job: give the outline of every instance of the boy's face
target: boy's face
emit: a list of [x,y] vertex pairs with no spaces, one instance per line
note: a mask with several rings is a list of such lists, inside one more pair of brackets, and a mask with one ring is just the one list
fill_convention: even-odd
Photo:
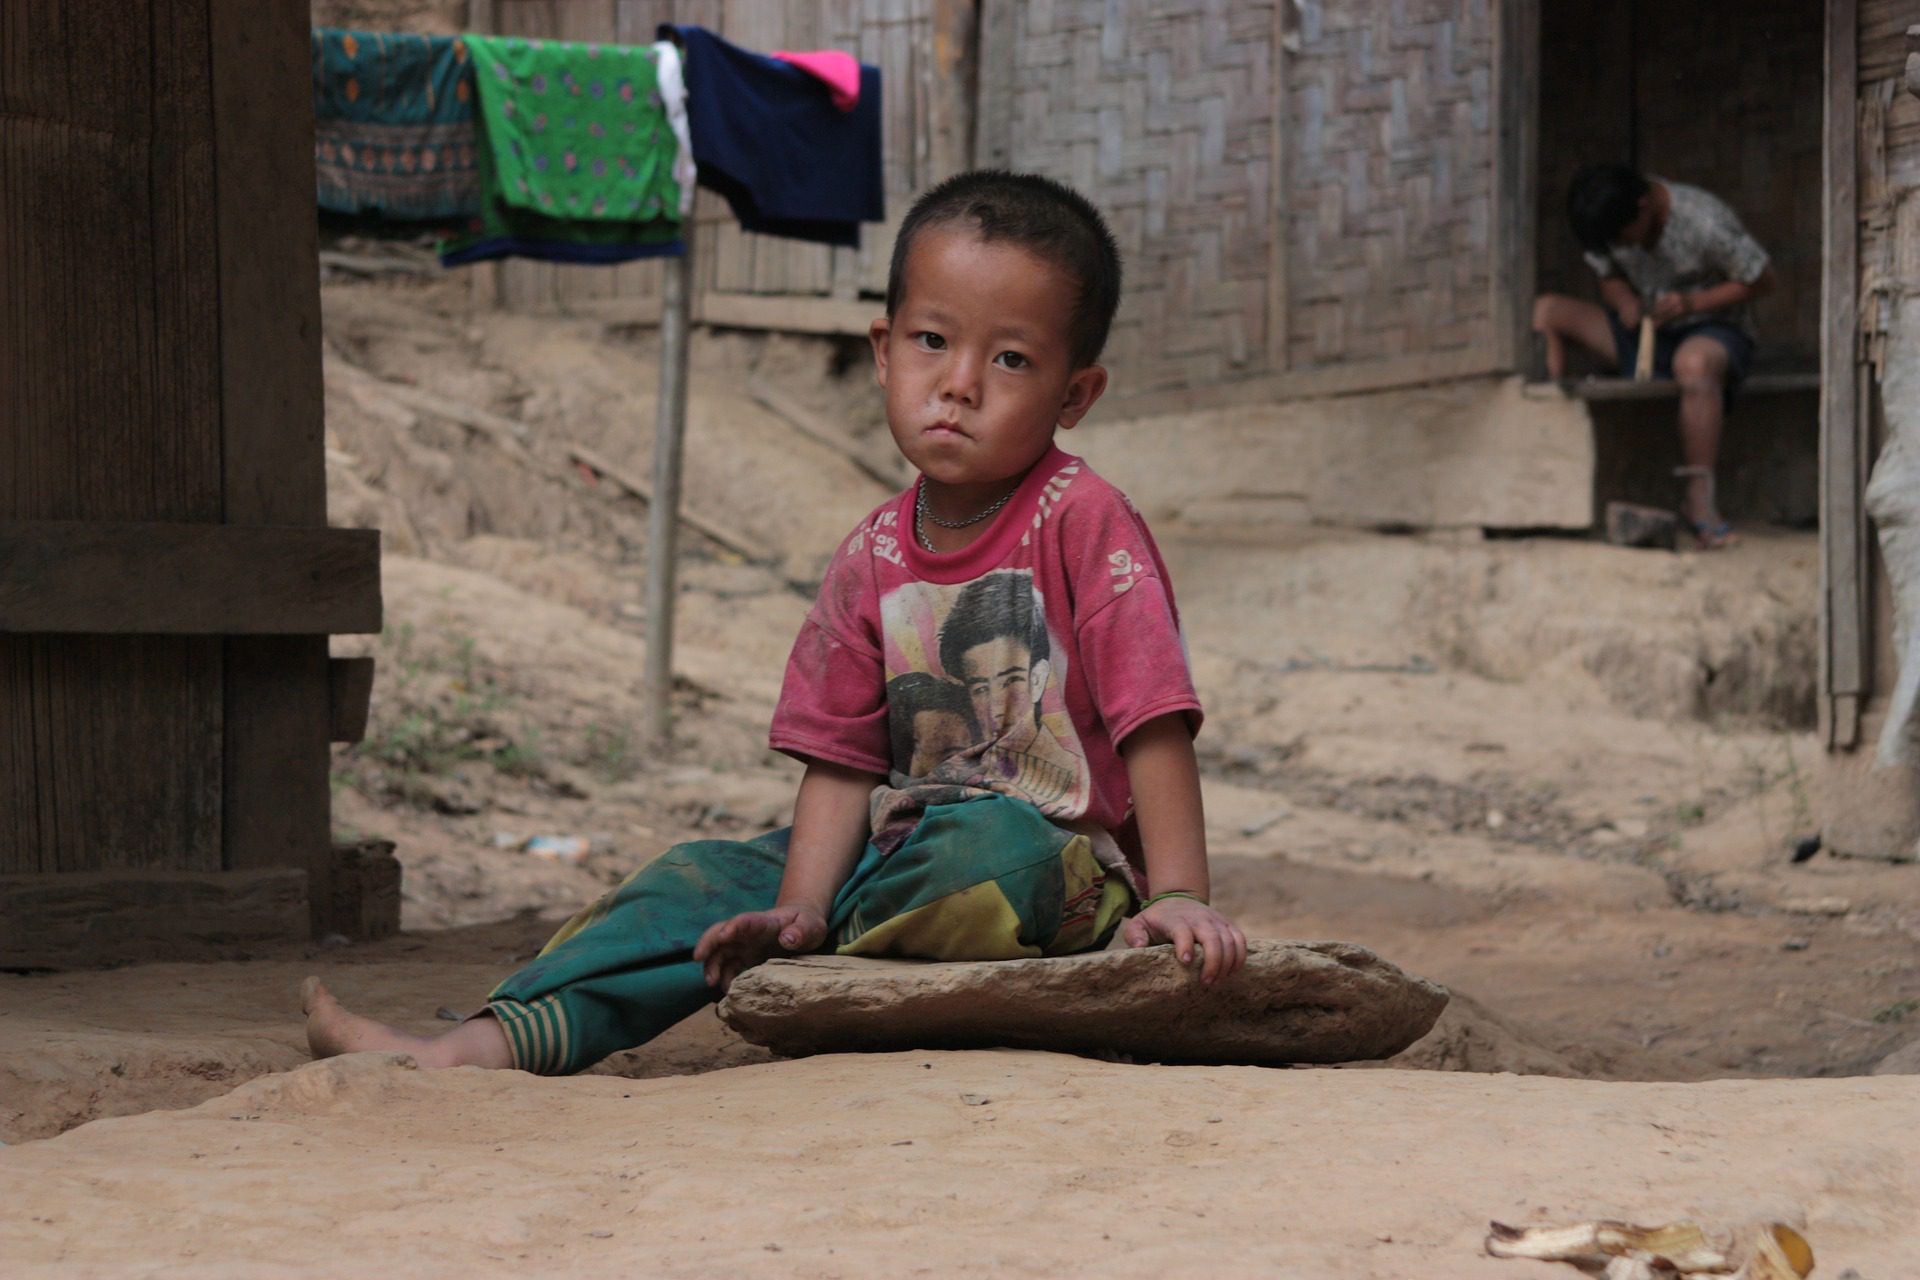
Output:
[[1655,212],[1652,200],[1644,195],[1639,201],[1634,219],[1621,229],[1613,243],[1618,247],[1643,247],[1651,240]]
[[1028,251],[1005,243],[988,243],[960,227],[927,227],[917,235],[905,265],[903,286],[895,314],[871,325],[877,380],[884,389],[890,430],[903,455],[935,485],[955,488],[964,499],[971,485],[988,492],[1026,471],[1049,448],[1055,428],[1074,427],[1106,387],[1106,371],[1098,366],[1072,368],[1071,319],[1078,286],[1064,271]]

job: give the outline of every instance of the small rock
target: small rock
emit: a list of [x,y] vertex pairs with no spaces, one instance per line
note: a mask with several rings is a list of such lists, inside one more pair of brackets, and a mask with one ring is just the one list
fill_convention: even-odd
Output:
[[991,1100],[988,1096],[972,1093],[964,1093],[959,1096],[963,1104],[969,1106],[980,1106],[988,1104]]
[[1642,839],[1648,834],[1649,828],[1647,821],[1634,818],[1624,818],[1615,821],[1611,825],[1622,837],[1632,840]]
[[598,1239],[604,1239],[611,1238],[613,1234],[610,1230],[601,1229],[593,1230],[587,1232],[588,1237]]
[[1810,940],[1803,937],[1789,937],[1781,943],[1781,950],[1793,952],[1807,950],[1810,946]]
[[1843,897],[1830,896],[1822,897],[1786,899],[1781,902],[1782,909],[1791,913],[1837,917],[1847,915],[1851,909],[1850,899]]
[[1499,831],[1506,823],[1506,817],[1502,811],[1497,809],[1489,809],[1485,819],[1486,825],[1490,831]]
[[1281,808],[1241,826],[1240,833],[1243,837],[1256,837],[1292,815],[1290,810]]

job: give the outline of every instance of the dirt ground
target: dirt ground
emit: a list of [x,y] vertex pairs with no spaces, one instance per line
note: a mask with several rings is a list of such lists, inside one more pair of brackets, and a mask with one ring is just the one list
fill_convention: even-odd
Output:
[[[402,272],[324,286],[329,481],[335,523],[383,528],[387,631],[334,644],[379,660],[370,734],[334,760],[338,834],[393,839],[406,870],[403,937],[272,949],[243,962],[0,977],[0,1141],[0,1252],[10,1273],[417,1274],[545,1269],[682,1275],[1109,1271],[1330,1276],[1573,1275],[1478,1253],[1486,1219],[1777,1215],[1809,1226],[1817,1249],[1873,1278],[1912,1274],[1920,1190],[1920,1080],[1873,1070],[1920,1067],[1920,868],[1790,855],[1818,826],[1821,754],[1811,732],[1817,568],[1812,534],[1756,528],[1737,550],[1709,556],[1619,550],[1581,540],[1236,527],[1161,504],[1128,432],[1090,423],[1064,442],[1133,490],[1167,551],[1210,719],[1200,741],[1218,901],[1256,935],[1357,941],[1455,992],[1438,1028],[1380,1073],[1129,1066],[1026,1053],[896,1055],[775,1062],[703,1015],[580,1081],[417,1073],[377,1058],[306,1068],[294,988],[317,971],[350,1006],[423,1030],[474,1004],[565,915],[676,839],[754,833],[786,822],[798,768],[763,744],[783,660],[826,552],[887,491],[868,471],[892,465],[858,345],[711,333],[697,341],[684,504],[754,556],[685,529],[673,750],[649,752],[638,730],[647,507],[605,471],[649,475],[656,354],[650,334],[579,318],[470,314],[462,281]],[[844,432],[836,446],[801,435],[769,398]],[[577,842],[562,858],[528,851],[536,836]],[[346,1223],[291,1253],[273,1243]]]

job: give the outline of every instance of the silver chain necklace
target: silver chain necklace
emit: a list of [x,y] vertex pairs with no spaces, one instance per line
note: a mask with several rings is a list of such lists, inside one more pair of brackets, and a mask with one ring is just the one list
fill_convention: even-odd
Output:
[[972,517],[957,521],[950,521],[930,512],[924,481],[916,494],[915,511],[915,534],[921,546],[930,553],[939,553],[925,531],[925,522],[930,521],[946,529],[962,529],[990,518],[1006,505],[1018,488],[1018,484],[989,506]]

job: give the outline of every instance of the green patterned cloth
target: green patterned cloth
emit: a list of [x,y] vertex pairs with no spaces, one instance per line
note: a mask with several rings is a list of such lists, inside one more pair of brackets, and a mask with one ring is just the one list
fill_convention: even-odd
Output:
[[671,174],[678,147],[660,95],[653,48],[585,44],[516,37],[470,35],[464,38],[474,65],[483,207],[465,234],[442,245],[442,260],[449,265],[485,258],[512,255],[578,262],[609,262],[681,252],[680,187]]
[[[543,1074],[571,1073],[651,1038],[716,999],[691,951],[706,928],[739,913],[772,907],[784,872],[789,830],[780,830],[750,841],[708,840],[678,844],[561,927],[537,958],[496,987],[488,1006],[505,1031],[517,1068]],[[1099,865],[1087,837],[1055,826],[1026,801],[990,796],[959,804],[931,806],[902,846],[885,855],[870,843],[836,899],[830,918],[830,949],[839,954],[949,960],[1005,959],[1080,952],[1104,946],[1134,900],[1126,885]]]

